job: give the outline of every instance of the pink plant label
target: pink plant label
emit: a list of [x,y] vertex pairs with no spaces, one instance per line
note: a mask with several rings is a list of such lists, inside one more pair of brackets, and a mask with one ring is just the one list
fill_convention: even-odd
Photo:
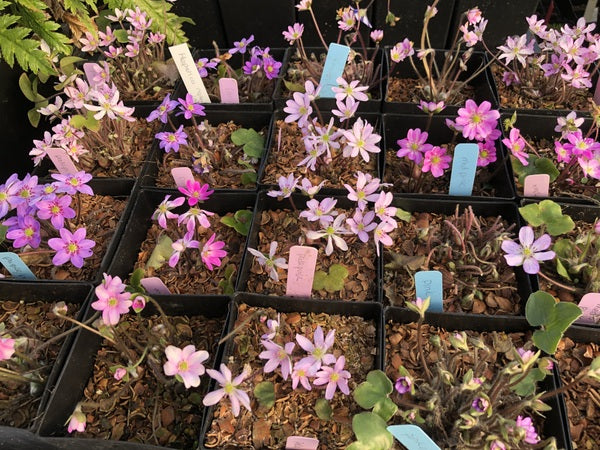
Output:
[[148,277],[140,280],[141,284],[148,293],[152,295],[170,295],[171,293],[165,284],[157,277]]
[[180,75],[188,92],[192,95],[194,102],[211,103],[209,96],[187,44],[184,43],[169,47],[169,49]]
[[406,424],[404,425],[396,425],[388,426],[387,429],[392,435],[408,449],[413,450],[441,450],[439,446],[419,427],[415,425]]
[[220,93],[221,103],[236,104],[240,104],[239,97],[238,88],[238,84],[236,80],[232,78],[220,78],[219,81],[219,89]]
[[315,438],[302,437],[298,436],[289,436],[286,441],[286,445],[285,450],[317,450],[319,445],[319,440]]
[[192,172],[189,167],[180,167],[171,169],[171,173],[173,177],[177,187],[185,187],[188,180],[194,182],[194,177]]
[[311,294],[316,265],[317,256],[318,252],[316,248],[305,246],[292,246],[289,253],[288,270],[286,292],[287,296],[309,297]]
[[0,252],[0,264],[5,267],[8,272],[16,279],[31,280],[36,280],[36,277],[33,273],[21,258],[16,254],[12,252]]
[[577,322],[582,323],[592,324],[596,324],[600,323],[600,293],[589,293],[584,295],[578,305],[581,309],[583,313]]
[[96,75],[96,71],[93,69],[98,65],[95,63],[84,63],[83,65],[83,69],[89,85],[91,89],[95,88],[98,83],[93,80]]
[[61,174],[66,175],[70,175],[79,172],[72,160],[69,156],[63,149],[59,148],[51,148],[47,149],[47,153],[56,168]]
[[524,180],[524,196],[529,197],[549,197],[549,192],[550,176],[546,174],[527,175]]

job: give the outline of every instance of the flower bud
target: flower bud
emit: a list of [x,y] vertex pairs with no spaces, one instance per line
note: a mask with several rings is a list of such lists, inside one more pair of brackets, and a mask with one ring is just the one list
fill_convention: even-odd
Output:
[[146,300],[144,296],[140,295],[138,295],[133,299],[132,304],[132,309],[137,313],[139,313],[145,308],[146,304]]
[[120,380],[126,375],[127,371],[125,368],[121,367],[120,367],[115,370],[114,375],[115,380],[119,381]]
[[52,310],[53,313],[57,315],[66,315],[68,308],[65,302],[64,301],[60,301],[55,304]]

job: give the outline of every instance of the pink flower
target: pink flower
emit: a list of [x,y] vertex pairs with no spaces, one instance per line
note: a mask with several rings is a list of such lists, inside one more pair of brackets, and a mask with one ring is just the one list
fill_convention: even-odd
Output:
[[316,378],[313,382],[314,385],[320,385],[327,384],[325,396],[327,400],[332,400],[337,387],[342,392],[347,395],[350,393],[348,385],[348,381],[352,375],[347,370],[343,370],[345,363],[345,358],[342,354],[337,360],[334,367],[322,366],[320,371],[316,373]]
[[242,373],[232,380],[232,375],[230,369],[224,364],[220,364],[220,371],[209,369],[205,372],[223,387],[209,393],[204,398],[202,403],[206,406],[210,406],[216,404],[225,396],[229,397],[232,407],[232,412],[235,418],[240,414],[240,405],[244,406],[249,411],[251,411],[250,400],[246,392],[239,389],[240,384],[250,375],[250,371],[245,368]]
[[331,89],[335,92],[335,97],[338,101],[342,101],[348,97],[352,97],[358,101],[367,101],[368,97],[365,92],[368,88],[368,86],[358,86],[360,80],[355,80],[348,83],[342,76],[336,79],[338,86]]
[[225,247],[225,242],[219,241],[214,242],[217,234],[213,234],[204,245],[201,252],[201,256],[202,260],[209,270],[213,271],[213,266],[219,267],[221,264],[221,259],[227,255],[227,251],[223,250],[224,245]]
[[401,42],[397,43],[390,51],[390,56],[393,62],[397,63],[403,61],[407,57],[412,56],[414,53],[413,42],[406,38]]
[[475,8],[468,10],[466,14],[469,24],[473,25],[478,24],[482,17],[482,14],[479,8],[475,6]]
[[377,224],[373,220],[375,216],[375,211],[369,211],[363,215],[363,213],[360,209],[356,209],[355,213],[351,219],[347,219],[346,223],[347,223],[351,231],[358,236],[359,239],[364,243],[368,242],[369,238],[368,233],[376,228]]
[[132,301],[132,308],[134,312],[139,313],[145,308],[146,304],[146,300],[144,296],[140,295],[137,295]]
[[120,381],[125,376],[127,372],[125,368],[121,367],[120,367],[116,369],[115,372],[113,376],[115,380]]
[[203,184],[198,181],[192,180],[186,180],[186,187],[178,187],[179,191],[186,195],[188,197],[187,201],[190,206],[194,206],[200,201],[207,200],[214,191],[209,188],[211,187],[207,184]]
[[343,134],[347,141],[347,143],[343,150],[343,157],[357,157],[359,152],[365,162],[369,162],[369,153],[378,153],[382,150],[376,145],[381,139],[381,136],[375,133],[372,125],[367,122],[363,122],[362,118],[358,118],[351,130],[346,130]]
[[500,116],[499,110],[491,110],[491,103],[487,101],[483,101],[479,107],[473,100],[469,99],[465,102],[465,107],[458,110],[458,116],[456,120],[456,124],[462,127],[462,133],[464,138],[472,140],[483,141],[488,137],[497,126],[497,122]]
[[130,293],[124,291],[126,287],[118,276],[112,277],[105,273],[103,283],[95,288],[95,293],[98,300],[90,305],[92,308],[98,311],[102,311],[102,320],[107,325],[115,325],[119,322],[121,314],[125,314],[129,312],[129,308],[132,304],[130,297]]
[[432,149],[425,153],[423,166],[422,168],[422,172],[430,172],[436,178],[443,176],[445,169],[449,168],[449,164],[452,160],[452,156],[446,155],[446,149],[435,145]]
[[313,222],[318,220],[323,227],[334,221],[334,216],[337,216],[338,212],[334,208],[337,202],[337,200],[331,197],[327,197],[320,201],[313,199],[309,200],[306,204],[308,210],[300,212],[299,216],[305,218],[309,221]]
[[374,178],[369,174],[365,174],[362,172],[357,172],[356,175],[357,180],[356,183],[356,190],[348,184],[344,184],[344,186],[349,192],[347,196],[350,200],[357,202],[359,209],[364,209],[369,201],[373,202],[377,200],[378,196],[376,192],[380,187],[380,182],[379,178]]
[[414,129],[409,129],[406,138],[397,141],[399,148],[396,155],[401,158],[406,156],[408,159],[415,162],[415,164],[420,164],[423,160],[423,154],[432,149],[433,145],[426,143],[428,136],[428,132],[423,132],[418,128]]
[[528,226],[523,226],[519,232],[519,244],[509,239],[503,241],[501,247],[503,251],[507,253],[504,257],[509,266],[523,266],[524,271],[529,274],[536,274],[540,271],[539,261],[552,260],[555,256],[555,251],[543,251],[551,247],[551,237],[547,234],[543,234],[536,241],[533,229]]
[[517,418],[516,423],[517,426],[525,431],[525,435],[524,442],[530,444],[535,445],[541,440],[536,431],[531,418],[529,417],[524,417],[519,415]]
[[15,340],[11,338],[0,338],[0,360],[6,360],[11,358],[15,351]]
[[314,333],[314,344],[304,336],[299,334],[296,335],[296,340],[300,347],[306,351],[310,355],[303,358],[297,363],[298,367],[305,366],[313,370],[317,370],[321,368],[322,364],[333,364],[336,360],[334,355],[327,352],[334,342],[335,336],[335,330],[330,330],[325,338],[324,337],[322,328],[318,325]]
[[534,41],[533,39],[527,42],[528,39],[526,34],[524,34],[519,37],[508,36],[505,45],[498,46],[497,48],[503,52],[499,57],[499,59],[503,59],[505,64],[509,64],[515,57],[524,68],[526,64],[526,57],[534,53]]
[[157,220],[159,225],[160,226],[165,229],[167,228],[167,220],[171,219],[175,219],[179,217],[179,215],[171,212],[174,208],[182,205],[185,201],[185,197],[179,197],[174,200],[170,201],[170,195],[166,195],[164,199],[158,206],[152,216],[152,220]]
[[83,266],[85,258],[90,257],[94,252],[90,249],[95,246],[95,242],[86,238],[86,228],[79,228],[73,234],[65,228],[59,230],[61,238],[52,238],[48,240],[48,245],[57,252],[52,261],[54,265],[59,266],[70,260],[75,267],[80,268]]
[[296,345],[292,342],[288,342],[282,347],[269,340],[262,340],[261,343],[267,349],[259,354],[259,358],[268,360],[265,364],[264,369],[264,373],[270,373],[277,369],[277,367],[281,366],[281,374],[284,380],[286,380],[292,371],[292,367],[291,358],[293,350]]
[[384,35],[384,34],[383,30],[373,30],[370,34],[370,39],[377,43],[381,41],[383,39]]
[[71,434],[73,431],[84,432],[86,427],[86,418],[85,414],[83,414],[81,410],[81,406],[78,404],[75,409],[70,418],[67,430]]
[[165,353],[167,360],[163,367],[164,371],[167,376],[175,376],[183,381],[185,388],[196,387],[200,385],[200,376],[205,373],[205,368],[202,363],[209,358],[208,352],[203,350],[197,351],[194,345],[188,345],[182,349],[170,345],[165,348]]
[[71,204],[72,199],[69,195],[57,197],[52,200],[41,201],[36,204],[38,210],[37,214],[40,219],[50,219],[51,224],[57,229],[64,227],[64,219],[73,219],[76,215],[75,211],[68,206]]
[[355,114],[359,105],[359,103],[352,97],[348,97],[343,101],[337,100],[336,105],[337,109],[333,109],[332,113],[339,118],[340,122],[342,122],[351,118],[354,117]]
[[292,387],[295,391],[299,383],[308,391],[312,390],[312,387],[310,383],[309,377],[314,377],[316,370],[311,366],[305,364],[301,365],[297,363],[294,366],[291,377],[292,379]]
[[509,134],[509,138],[502,139],[502,143],[508,147],[512,154],[520,161],[523,166],[528,166],[528,159],[529,155],[524,151],[526,145],[525,140],[521,136],[519,128],[512,128]]
[[294,44],[297,40],[301,38],[304,30],[304,24],[296,23],[292,26],[288,26],[288,30],[282,32],[284,38],[288,41],[290,45]]
[[287,100],[286,107],[282,110],[288,114],[285,119],[285,123],[297,122],[298,126],[302,128],[308,124],[308,119],[313,110],[310,104],[310,97],[307,93],[294,92],[293,99]]
[[496,156],[496,148],[493,141],[487,140],[484,142],[479,142],[478,144],[479,148],[479,152],[477,164],[478,167],[484,167],[496,161],[497,157]]

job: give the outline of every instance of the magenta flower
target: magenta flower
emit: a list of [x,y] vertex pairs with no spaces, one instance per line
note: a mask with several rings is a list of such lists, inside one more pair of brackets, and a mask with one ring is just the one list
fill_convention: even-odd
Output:
[[232,412],[235,418],[240,414],[240,405],[244,406],[249,411],[251,411],[250,400],[246,392],[242,391],[239,387],[244,380],[250,375],[250,371],[245,368],[243,372],[232,380],[232,375],[230,369],[224,364],[220,364],[220,371],[207,368],[206,372],[209,376],[217,381],[222,387],[209,393],[204,398],[202,403],[206,406],[210,406],[216,404],[225,396],[229,397],[232,407]]
[[175,153],[179,151],[179,145],[188,145],[187,140],[188,135],[183,130],[183,125],[180,125],[178,129],[174,132],[161,132],[156,134],[156,138],[160,141],[159,143],[159,147],[165,150],[166,153],[169,153],[172,149]]
[[536,241],[533,229],[528,226],[523,226],[519,232],[519,244],[511,240],[504,240],[501,246],[502,250],[507,253],[504,257],[509,266],[523,266],[524,271],[529,274],[536,274],[540,271],[539,261],[552,260],[555,256],[555,251],[543,251],[551,247],[551,237],[547,234],[543,234]]
[[185,187],[179,187],[178,190],[187,196],[187,201],[190,206],[196,205],[199,201],[203,201],[207,200],[214,191],[209,188],[211,187],[207,184],[203,184],[197,181],[187,180]]
[[517,418],[516,423],[517,426],[525,431],[525,435],[524,442],[534,445],[538,443],[541,440],[536,431],[531,418],[529,417],[524,417],[519,415]]
[[[176,113],[177,116],[183,114],[185,119],[191,119],[193,115],[201,116],[205,116],[204,107],[200,104],[195,103],[192,95],[187,93],[185,99],[181,98],[178,99],[180,111]],[[180,130],[182,127],[180,125]]]
[[406,138],[397,140],[397,143],[400,148],[397,152],[397,157],[401,158],[405,156],[410,160],[415,162],[415,164],[420,164],[423,160],[423,154],[434,147],[430,144],[426,143],[428,136],[428,132],[423,132],[418,128],[414,129],[409,129]]
[[71,434],[73,431],[84,432],[86,427],[86,418],[85,414],[81,410],[81,406],[78,404],[70,417],[68,426],[67,431]]
[[282,110],[288,114],[285,120],[286,123],[297,122],[298,126],[302,128],[308,124],[308,119],[313,110],[310,104],[310,97],[307,93],[294,92],[293,99],[287,100],[286,107]]
[[446,154],[446,148],[437,146],[435,146],[430,150],[425,153],[423,165],[422,172],[430,172],[436,178],[443,176],[445,169],[449,168],[449,164],[452,160],[451,156]]
[[126,287],[118,276],[112,277],[105,273],[103,282],[95,288],[95,293],[98,300],[91,304],[92,308],[98,311],[102,311],[102,319],[105,325],[116,325],[120,319],[120,315],[125,314],[129,312],[129,307],[133,304],[130,300],[131,294],[124,291]]
[[214,242],[216,236],[213,232],[213,235],[209,239],[204,245],[201,252],[201,258],[202,260],[209,270],[213,271],[213,266],[219,267],[221,264],[221,259],[227,255],[227,251],[223,250],[224,245],[225,247],[225,242],[219,241]]
[[177,106],[178,102],[170,99],[170,93],[168,93],[163,100],[161,104],[158,108],[152,111],[146,120],[149,122],[159,119],[163,123],[167,123],[168,117],[168,113],[174,110]]
[[483,101],[479,107],[473,100],[469,99],[465,102],[465,107],[458,110],[458,116],[456,120],[456,124],[462,127],[462,133],[464,138],[472,140],[482,141],[489,137],[497,126],[500,115],[499,111],[491,109],[491,103],[487,101]]
[[524,167],[528,165],[528,161],[529,155],[524,151],[526,147],[525,140],[521,136],[519,128],[512,128],[509,134],[509,138],[502,139],[502,142],[521,163]]
[[323,364],[333,364],[336,360],[333,354],[327,352],[334,342],[335,336],[335,330],[330,330],[325,338],[324,337],[322,328],[318,325],[314,333],[314,344],[304,336],[299,334],[296,335],[296,340],[300,347],[306,351],[310,355],[301,359],[297,364],[298,367],[304,366],[311,370],[319,370]]
[[265,364],[263,371],[267,373],[273,372],[277,367],[281,366],[281,374],[284,380],[286,380],[292,371],[292,365],[291,358],[293,350],[296,345],[292,342],[288,342],[282,347],[269,340],[262,340],[261,343],[267,349],[259,354],[259,358],[268,360]]
[[[14,227],[10,227],[6,234],[6,238],[13,241],[13,248],[21,248],[27,245],[31,246],[33,248],[38,248],[41,242],[40,227],[40,223],[32,216],[27,215],[25,216],[18,216],[17,223]],[[4,225],[7,225],[6,221]]]
[[304,25],[299,23],[294,23],[293,27],[289,25],[287,31],[282,32],[284,38],[288,41],[290,45],[293,45],[297,40],[301,38],[304,30]]
[[566,137],[569,143],[564,143],[564,148],[568,150],[571,154],[579,157],[583,157],[589,159],[593,158],[593,152],[600,150],[600,145],[595,140],[591,138],[587,138],[583,136],[581,130],[576,130],[578,131],[568,133],[565,137]]
[[271,57],[263,57],[262,67],[266,77],[269,81],[275,78],[279,75],[279,73],[282,63],[277,61]]
[[142,295],[138,295],[132,299],[132,309],[133,309],[135,313],[139,313],[145,308],[146,304],[146,298]]
[[41,201],[36,204],[38,209],[37,214],[40,219],[50,219],[52,225],[57,229],[64,228],[64,219],[73,219],[76,215],[75,211],[68,206],[71,204],[72,198],[66,194],[65,196],[57,197],[52,200]]
[[274,240],[270,245],[270,250],[268,256],[262,253],[257,250],[252,248],[248,248],[248,251],[257,258],[259,265],[264,266],[269,272],[270,278],[277,282],[279,278],[277,271],[277,267],[284,269],[288,268],[285,258],[276,258],[275,253],[277,249],[278,243]]
[[94,252],[90,249],[95,246],[95,242],[86,238],[86,228],[79,228],[73,234],[65,228],[59,230],[61,238],[52,238],[48,240],[48,245],[57,252],[52,261],[54,265],[59,266],[70,260],[73,265],[78,268],[82,267],[84,263],[84,259],[90,257]]
[[164,200],[159,204],[157,208],[154,212],[152,216],[152,220],[157,220],[159,225],[160,226],[165,229],[167,228],[167,220],[171,219],[175,219],[179,217],[179,215],[170,211],[175,208],[182,205],[185,201],[185,197],[179,197],[174,200],[170,201],[170,195],[166,195]]
[[408,376],[400,376],[395,382],[395,389],[400,395],[410,392],[412,388],[412,379]]
[[52,178],[58,181],[56,192],[59,193],[65,193],[70,195],[74,195],[78,192],[88,195],[94,195],[92,188],[86,184],[92,179],[92,175],[82,171],[72,175],[52,174]]
[[342,354],[336,361],[334,367],[322,366],[320,371],[316,373],[316,378],[313,382],[314,385],[320,385],[327,384],[325,396],[325,399],[329,400],[333,399],[335,391],[339,388],[340,391],[346,395],[350,393],[348,385],[348,381],[351,377],[351,374],[346,370],[344,370],[345,358]]
[[18,177],[8,188],[7,192],[9,204],[13,207],[25,207],[34,205],[39,199],[39,195],[41,188],[38,184],[38,177],[26,174],[22,181],[18,181]]
[[327,197],[320,201],[313,199],[309,200],[306,204],[308,210],[300,212],[299,217],[305,218],[311,222],[319,220],[320,224],[324,226],[334,221],[334,217],[339,213],[334,208],[337,202],[337,200],[331,197]]
[[165,348],[165,354],[167,358],[167,362],[163,366],[164,373],[168,376],[174,376],[179,380],[183,382],[186,389],[193,387],[198,387],[200,384],[200,376],[205,373],[205,368],[202,363],[209,358],[208,352],[203,350],[197,351],[194,345],[188,345],[182,349],[170,345]]
[[343,135],[346,139],[347,143],[343,150],[343,157],[356,157],[360,152],[360,154],[365,162],[369,162],[369,153],[378,153],[382,150],[376,145],[381,139],[381,136],[375,133],[372,125],[367,122],[363,122],[362,118],[358,118],[351,129],[345,131]]
[[15,351],[15,340],[11,338],[0,338],[0,361],[10,359]]
[[487,140],[483,142],[478,142],[479,152],[477,164],[478,167],[484,167],[489,165],[497,160],[496,152],[496,148],[494,142],[490,140]]

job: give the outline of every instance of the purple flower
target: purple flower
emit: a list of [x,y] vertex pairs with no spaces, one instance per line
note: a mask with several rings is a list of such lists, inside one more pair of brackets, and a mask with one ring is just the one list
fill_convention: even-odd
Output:
[[183,237],[171,244],[173,251],[169,259],[168,263],[170,267],[175,267],[179,260],[181,255],[186,249],[191,248],[199,249],[199,241],[193,239],[193,235],[194,227],[192,222],[188,222],[187,229],[188,230]]
[[225,396],[229,397],[232,407],[232,412],[235,418],[240,414],[240,405],[244,406],[249,411],[251,411],[250,400],[246,392],[239,389],[240,384],[250,375],[250,371],[245,368],[242,373],[232,380],[232,375],[230,369],[224,364],[220,364],[220,371],[207,368],[206,373],[220,384],[221,388],[206,394],[203,400],[204,406],[210,406],[216,404]]
[[6,234],[6,238],[13,241],[13,248],[20,248],[28,245],[33,248],[38,248],[41,241],[40,228],[40,224],[33,216],[27,215],[25,216],[18,216],[17,225],[10,228]]
[[196,205],[200,201],[207,200],[214,191],[209,188],[211,187],[207,184],[203,184],[198,181],[186,180],[186,187],[178,187],[179,191],[186,195],[188,197],[187,200],[189,205],[192,206]]
[[309,221],[320,221],[321,225],[325,226],[334,220],[334,217],[339,213],[333,209],[338,201],[332,197],[328,197],[319,202],[318,200],[314,199],[309,200],[306,205],[309,209],[301,212],[298,216],[306,218]]
[[355,157],[360,153],[365,163],[370,161],[369,153],[378,153],[382,150],[376,145],[381,139],[381,136],[375,133],[372,125],[367,122],[363,122],[362,118],[358,118],[351,129],[345,131],[343,135],[346,139],[347,143],[343,150],[343,157]]
[[350,393],[348,385],[348,381],[351,377],[351,374],[346,370],[344,370],[345,358],[342,354],[336,361],[334,367],[322,366],[320,371],[315,374],[316,378],[313,382],[314,385],[320,385],[327,384],[325,396],[325,399],[329,400],[333,399],[334,394],[337,388],[343,393],[347,395]]
[[244,74],[249,75],[256,73],[262,68],[262,61],[261,57],[257,55],[252,55],[254,56],[251,56],[250,60],[245,62],[243,69]]
[[254,35],[252,35],[248,38],[244,38],[239,41],[235,41],[233,45],[235,46],[233,48],[229,50],[229,53],[233,55],[233,54],[238,53],[238,52],[242,54],[246,53],[248,44],[252,43],[254,40]]
[[171,219],[175,219],[179,217],[179,215],[171,212],[174,208],[182,205],[185,201],[185,197],[179,197],[172,201],[169,201],[170,195],[166,195],[164,199],[158,206],[152,216],[152,220],[157,220],[159,225],[160,226],[165,229],[167,228],[167,220]]
[[166,153],[169,153],[172,149],[175,153],[179,151],[179,145],[187,145],[187,139],[188,135],[183,131],[183,125],[180,125],[178,129],[174,132],[161,132],[156,134],[156,138],[160,140],[159,147],[164,149]]
[[523,226],[519,232],[519,244],[511,240],[504,240],[501,246],[502,250],[507,253],[504,257],[509,266],[523,266],[524,271],[529,274],[536,274],[540,271],[539,261],[552,260],[555,256],[555,251],[543,251],[550,247],[551,243],[551,238],[548,234],[544,234],[534,241],[535,237],[533,229],[528,226]]
[[168,93],[163,100],[161,104],[158,108],[152,111],[146,120],[149,122],[159,119],[163,123],[167,123],[168,117],[168,113],[174,110],[177,106],[178,102],[170,99],[170,93]]
[[286,198],[290,196],[294,191],[297,185],[299,178],[294,177],[294,173],[290,173],[287,177],[281,176],[279,177],[278,182],[280,190],[272,190],[267,193],[268,196],[275,197],[279,197]]
[[34,205],[39,199],[39,194],[41,190],[41,186],[38,186],[38,177],[26,174],[22,181],[19,181],[16,177],[13,183],[11,183],[7,190],[8,201],[13,208],[19,207],[20,209],[25,207]]
[[294,26],[288,26],[288,30],[282,32],[284,38],[288,41],[290,45],[295,44],[296,40],[300,39],[303,33],[304,29],[304,25],[299,23],[294,23]]
[[397,152],[397,157],[401,158],[405,156],[410,160],[414,161],[418,166],[423,160],[423,154],[432,149],[433,145],[426,143],[428,136],[428,132],[423,132],[418,128],[416,129],[409,129],[406,138],[398,140],[397,143],[400,148]]
[[458,116],[456,120],[456,124],[462,127],[462,133],[464,138],[472,140],[482,141],[488,138],[493,131],[497,126],[498,119],[500,116],[499,111],[491,109],[491,103],[487,101],[483,101],[479,107],[473,100],[469,99],[465,102],[465,107],[458,110]]
[[205,243],[201,251],[201,259],[208,269],[212,271],[214,266],[221,267],[221,259],[227,255],[227,251],[223,250],[224,245],[225,247],[225,242],[221,241],[216,241],[215,243],[216,234],[213,234]]
[[41,201],[37,203],[37,213],[39,218],[45,220],[50,219],[52,225],[57,229],[64,228],[64,219],[73,219],[76,215],[75,211],[71,208],[69,206],[72,200],[72,196],[64,195],[66,196],[56,197],[52,200]]
[[279,73],[282,63],[277,61],[271,57],[263,57],[263,70],[267,79],[271,80],[278,77]]
[[59,230],[61,238],[52,238],[48,240],[48,245],[57,252],[52,261],[54,265],[59,266],[70,260],[75,267],[80,268],[83,266],[85,258],[90,257],[94,252],[90,249],[95,246],[95,242],[86,238],[86,228],[79,228],[73,234],[65,228]]
[[471,405],[472,409],[476,411],[478,413],[483,413],[487,412],[490,406],[489,400],[483,397],[476,397],[473,401]]
[[102,319],[105,325],[116,325],[120,319],[120,315],[125,314],[129,312],[129,308],[132,304],[129,293],[124,291],[126,287],[118,276],[112,277],[105,272],[103,282],[95,288],[95,293],[98,300],[91,304],[92,308],[98,311],[102,311]]
[[92,179],[92,175],[82,171],[72,175],[54,174],[51,175],[54,179],[58,181],[56,191],[58,193],[66,193],[70,195],[74,195],[78,192],[88,195],[94,195],[92,188],[86,184]]
[[[187,93],[185,99],[180,98],[178,99],[180,111],[175,114],[178,116],[183,114],[185,119],[191,119],[193,115],[201,116],[205,116],[204,107],[200,104],[194,103],[194,100],[191,94]],[[184,126],[180,126],[180,130],[181,128]]]
[[531,418],[529,417],[525,417],[518,415],[516,422],[517,427],[522,428],[525,432],[524,442],[534,445],[538,443],[541,440],[536,431]]
[[200,58],[200,59],[196,61],[196,66],[201,77],[205,77],[209,75],[207,69],[215,69],[217,66],[217,61],[209,61],[208,58]]
[[175,376],[183,381],[185,388],[196,387],[200,386],[200,376],[205,373],[205,368],[202,363],[208,359],[209,355],[207,351],[202,350],[196,351],[195,345],[188,345],[182,349],[171,345],[165,347],[165,354],[167,358],[167,362],[163,366],[164,373],[168,376]]
[[296,340],[300,347],[306,351],[310,355],[303,358],[297,363],[298,367],[306,366],[307,371],[315,371],[320,369],[323,364],[333,364],[336,360],[334,355],[326,351],[333,345],[335,337],[335,330],[330,330],[325,338],[324,337],[322,328],[318,325],[314,333],[314,344],[304,336],[299,334],[296,335]]
[[259,354],[259,358],[268,360],[265,364],[264,369],[264,373],[270,373],[277,369],[277,367],[281,366],[281,374],[284,380],[286,380],[292,371],[292,367],[291,358],[293,350],[296,345],[292,342],[288,342],[282,347],[269,340],[262,340],[261,343],[267,349]]
[[307,93],[294,92],[293,99],[287,100],[286,107],[282,110],[288,114],[285,120],[286,123],[297,122],[299,127],[305,127],[308,123],[308,118],[313,111],[310,105],[310,99]]
[[18,174],[14,173],[7,179],[5,183],[0,185],[0,218],[4,217],[8,212],[11,208],[10,203],[10,195],[12,184],[19,183]]
[[394,386],[396,391],[400,394],[402,395],[411,391],[412,387],[412,379],[408,376],[400,376],[395,382]]
[[451,156],[446,154],[446,148],[437,146],[435,146],[425,153],[423,165],[422,172],[430,172],[436,178],[443,176],[445,169],[449,168],[449,164],[452,160]]

